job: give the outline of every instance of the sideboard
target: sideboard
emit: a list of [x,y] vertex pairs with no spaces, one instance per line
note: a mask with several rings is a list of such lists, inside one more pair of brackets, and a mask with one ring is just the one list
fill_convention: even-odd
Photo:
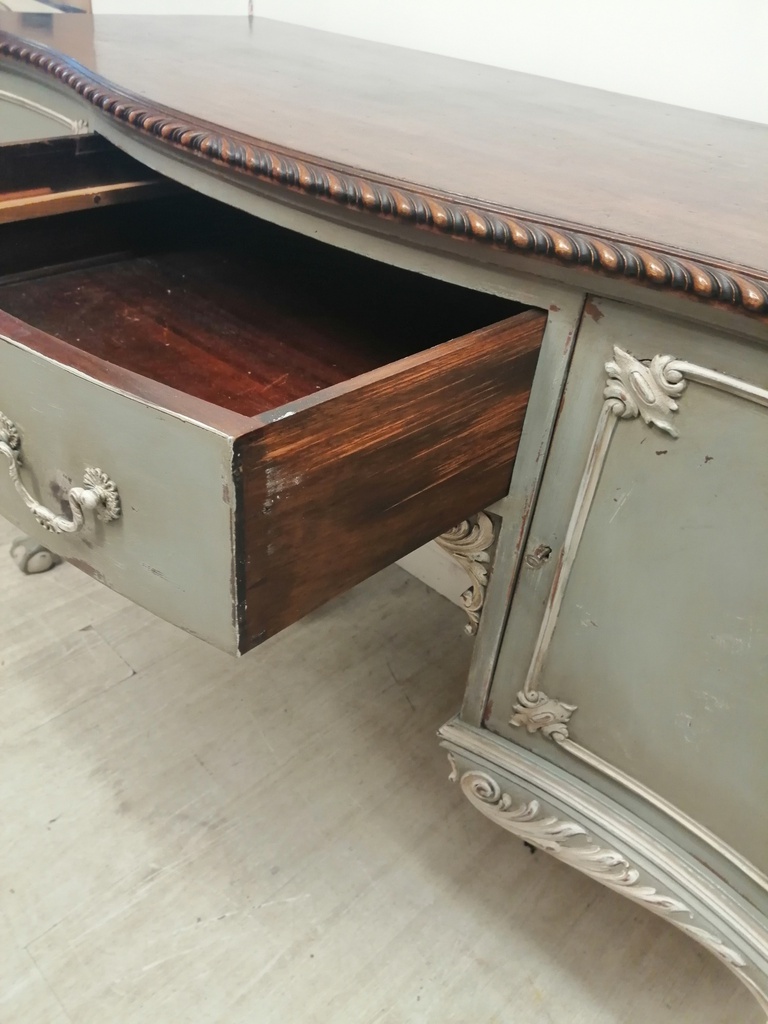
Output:
[[767,127],[257,19],[3,15],[0,21],[0,447],[9,471],[0,479],[0,511],[34,540],[154,612],[233,654],[243,654],[334,595],[426,544],[454,567],[475,648],[464,704],[440,732],[453,779],[483,816],[669,921],[725,963],[768,1011],[767,532],[768,474],[759,456],[768,438],[768,264],[765,257]]

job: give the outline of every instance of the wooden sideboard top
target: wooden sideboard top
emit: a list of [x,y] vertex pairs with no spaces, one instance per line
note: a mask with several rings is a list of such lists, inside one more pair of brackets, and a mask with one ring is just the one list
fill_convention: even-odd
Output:
[[56,15],[42,18],[3,14],[0,18],[0,66],[53,79],[129,127],[233,170],[333,203],[460,238],[685,293],[764,316],[768,313],[768,254],[766,250],[768,127],[528,75],[256,18]]

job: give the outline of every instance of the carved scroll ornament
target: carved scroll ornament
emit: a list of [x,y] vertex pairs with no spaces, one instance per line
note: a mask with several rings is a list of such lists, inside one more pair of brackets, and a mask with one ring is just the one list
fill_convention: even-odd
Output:
[[470,585],[460,596],[469,620],[464,630],[470,635],[474,635],[477,631],[484,602],[489,573],[490,555],[489,551],[495,540],[494,522],[485,512],[462,522],[439,537],[436,542],[463,569],[470,581]]
[[[719,837],[633,777],[605,761],[570,737],[569,728],[577,706],[550,696],[540,689],[546,657],[560,613],[565,592],[615,429],[619,421],[640,418],[647,424],[676,438],[679,434],[672,421],[679,408],[677,400],[690,384],[702,385],[768,409],[768,390],[717,370],[668,355],[658,354],[643,361],[618,346],[613,348],[613,359],[604,364],[607,376],[603,402],[574,505],[552,579],[541,624],[522,689],[518,693],[509,723],[556,742],[561,748],[654,805],[719,852],[764,889],[768,891],[768,877]],[[538,563],[525,562],[529,568],[540,569]]]
[[675,359],[668,355],[657,355],[648,363],[643,363],[616,345],[613,350],[614,359],[605,364],[609,376],[604,393],[604,397],[612,413],[623,420],[641,416],[646,424],[653,425],[675,438],[679,435],[670,420],[670,414],[679,410],[675,398],[680,396],[686,387],[686,383]]
[[[471,770],[461,775],[460,786],[467,799],[488,818],[519,838],[539,848],[618,893],[646,907],[658,915],[665,918],[696,940],[739,975],[749,966],[743,956],[720,937],[692,923],[695,917],[691,908],[678,898],[659,892],[655,887],[642,883],[640,870],[619,852],[596,842],[581,824],[561,819],[544,811],[537,799],[519,801],[503,791],[494,778],[480,770]],[[457,779],[455,760],[449,755],[452,782]],[[681,920],[679,915],[685,915],[690,920]]]
[[686,374],[696,370],[691,365],[668,355],[656,355],[648,361],[642,361],[618,346],[613,347],[613,359],[605,364],[607,379],[604,391],[604,401],[561,552],[558,557],[559,571],[555,571],[551,590],[523,689],[518,694],[510,725],[526,728],[529,733],[540,732],[545,737],[574,750],[579,749],[570,742],[568,724],[577,707],[538,690],[538,682],[561,608],[564,595],[617,421],[638,418],[676,438],[678,433],[670,418],[679,408],[677,400],[687,386]]
[[540,691],[520,691],[517,696],[519,701],[514,707],[515,714],[511,718],[512,725],[525,727],[529,733],[541,731],[544,736],[560,742],[568,738],[567,724],[573,712],[577,710],[577,706],[565,703],[550,697]]

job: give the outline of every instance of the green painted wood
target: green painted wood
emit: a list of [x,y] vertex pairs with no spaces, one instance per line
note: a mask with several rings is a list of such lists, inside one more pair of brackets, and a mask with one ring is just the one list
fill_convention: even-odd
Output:
[[[540,674],[528,685],[577,708],[568,724],[569,739],[663,798],[765,872],[768,868],[768,824],[764,812],[768,791],[766,760],[768,632],[763,626],[768,605],[768,545],[765,540],[768,476],[762,455],[768,440],[768,409],[700,383],[688,383],[671,418],[680,435],[676,439],[637,418],[617,422]],[[487,727],[584,775],[581,762],[540,733],[532,735],[509,722],[527,678],[551,588],[561,570],[559,559],[603,403],[607,363],[616,344],[645,360],[663,352],[768,389],[768,364],[763,349],[747,340],[677,323],[609,302],[592,303],[583,324],[528,545],[528,554],[541,544],[553,549],[549,560],[539,567],[524,567],[513,603],[487,712]],[[588,775],[597,787],[604,785],[599,772]]]
[[122,507],[121,519],[111,523],[91,522],[84,532],[72,535],[52,534],[39,527],[10,482],[5,458],[0,464],[0,513],[22,530],[109,586],[166,619],[225,650],[237,651],[232,575],[231,440],[226,435],[170,413],[92,379],[9,340],[0,338],[0,410],[18,425],[22,441],[24,483],[39,501],[57,510],[69,486],[81,486],[84,467],[96,466],[112,477],[118,486]]

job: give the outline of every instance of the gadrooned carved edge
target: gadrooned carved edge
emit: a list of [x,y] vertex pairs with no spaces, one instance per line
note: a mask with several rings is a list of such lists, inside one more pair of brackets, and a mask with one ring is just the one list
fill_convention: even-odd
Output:
[[[518,837],[543,850],[613,890],[642,905],[671,922],[706,948],[744,980],[743,971],[750,966],[740,952],[732,948],[719,936],[695,924],[695,914],[688,905],[676,897],[659,892],[655,887],[642,883],[642,872],[618,851],[598,844],[580,823],[560,819],[547,812],[537,799],[517,800],[502,790],[497,781],[485,772],[477,770],[463,772],[459,780],[462,791],[469,801],[487,817]],[[458,772],[455,760],[449,753],[452,782],[457,780]]]
[[29,43],[7,32],[0,32],[0,61],[22,63],[56,79],[109,116],[137,130],[232,169],[317,198],[457,238],[478,241],[523,255],[538,256],[568,266],[577,266],[695,297],[705,301],[723,303],[757,315],[768,314],[768,282],[651,248],[561,226],[544,225],[521,215],[506,215],[482,206],[471,206],[416,188],[363,178],[343,168],[322,165],[305,156],[233,133],[225,135],[208,123],[194,123],[179,112],[147,101],[110,83],[44,45]]
[[493,520],[485,513],[480,513],[465,520],[436,539],[436,543],[453,558],[466,574],[471,584],[462,594],[461,599],[469,620],[465,628],[466,634],[475,635],[478,629],[489,577],[490,551],[495,541],[495,532]]

